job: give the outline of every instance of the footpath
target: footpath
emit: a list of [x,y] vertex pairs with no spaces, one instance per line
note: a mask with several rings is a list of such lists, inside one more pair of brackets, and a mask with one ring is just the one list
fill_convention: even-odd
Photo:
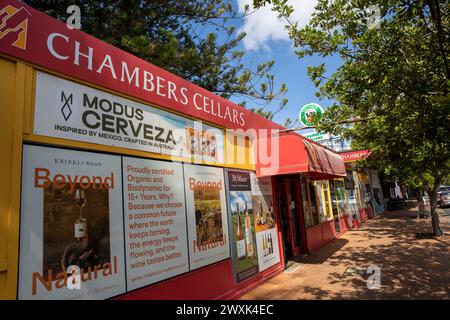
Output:
[[[380,299],[450,299],[450,209],[439,209],[441,226],[445,234],[441,238],[417,239],[416,233],[431,232],[431,219],[417,219],[417,206],[412,205],[411,207],[400,211],[390,211],[367,221],[359,230],[347,232],[317,251],[300,260],[294,267],[295,271],[282,273],[272,278],[260,286],[242,296],[241,299]],[[370,275],[364,273],[371,264],[380,267],[380,289],[369,289],[366,282]]]

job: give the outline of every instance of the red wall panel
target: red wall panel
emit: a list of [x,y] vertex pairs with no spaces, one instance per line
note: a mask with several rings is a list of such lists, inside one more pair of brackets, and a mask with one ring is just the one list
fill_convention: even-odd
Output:
[[322,224],[322,228],[323,236],[325,242],[328,242],[334,239],[336,236],[334,225],[334,221],[332,219],[331,221],[327,221]]
[[322,234],[322,224],[318,224],[318,225],[313,226],[306,229],[307,231],[307,239],[308,251],[311,252],[315,251],[324,245],[324,240]]
[[216,299],[220,298],[233,290],[235,286],[232,274],[232,259],[227,260],[205,267],[171,279],[167,280],[163,282],[145,287],[118,297],[119,300],[140,299],[157,299],[159,300],[164,299],[173,300],[180,299],[184,300],[193,299]]

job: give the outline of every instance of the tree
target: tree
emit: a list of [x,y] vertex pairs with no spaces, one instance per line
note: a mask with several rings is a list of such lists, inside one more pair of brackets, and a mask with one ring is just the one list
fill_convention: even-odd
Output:
[[[442,235],[436,205],[436,192],[443,179],[450,171],[450,96],[449,41],[450,27],[448,2],[435,0],[319,0],[314,14],[309,24],[302,28],[288,19],[293,10],[286,0],[254,0],[255,7],[271,3],[276,11],[286,18],[289,35],[298,49],[297,53],[300,58],[309,55],[339,55],[343,62],[341,67],[333,74],[327,77],[325,65],[310,67],[308,71],[310,77],[319,89],[318,96],[337,101],[327,109],[322,120],[317,122],[317,129],[352,137],[355,148],[370,148],[373,154],[367,164],[383,169],[386,175],[404,181],[417,181],[430,196],[433,233],[437,236]],[[345,126],[352,121],[352,126]]]
[[447,185],[447,186],[450,185],[450,174],[449,174],[443,179],[442,184]]
[[[228,22],[252,13],[247,11],[241,17],[235,12],[230,0],[99,0],[24,0],[30,5],[64,22],[70,16],[66,12],[68,6],[74,4],[81,8],[81,30],[182,77],[208,90],[227,98],[232,96],[253,101],[261,105],[277,102],[282,109],[288,101],[281,97],[288,91],[284,84],[277,88],[271,71],[274,61],[255,65],[244,65],[243,60],[246,53],[237,47],[245,36],[245,33],[236,34],[235,27]],[[260,107],[260,111],[264,116],[264,107]],[[245,102],[239,103],[245,107]]]

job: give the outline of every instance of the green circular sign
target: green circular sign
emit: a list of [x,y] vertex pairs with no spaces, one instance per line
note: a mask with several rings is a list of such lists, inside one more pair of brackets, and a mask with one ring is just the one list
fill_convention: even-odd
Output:
[[324,112],[324,109],[319,105],[315,103],[309,103],[302,107],[301,112],[300,110],[299,117],[300,123],[304,125],[305,126],[311,126],[315,125],[312,122],[312,117],[317,114],[318,117],[321,118]]

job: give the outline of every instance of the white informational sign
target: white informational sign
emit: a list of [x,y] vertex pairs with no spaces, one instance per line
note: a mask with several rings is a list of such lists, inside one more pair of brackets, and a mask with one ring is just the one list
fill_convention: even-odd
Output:
[[315,130],[312,131],[307,133],[301,134],[305,137],[309,139],[314,141],[319,142],[326,140],[329,140],[331,136],[330,135],[330,134],[318,132]]
[[202,124],[180,116],[127,99],[37,71],[35,106],[34,133],[38,135],[81,141],[104,145],[120,147],[194,159],[217,163],[224,163],[224,134],[223,130]]
[[223,168],[218,168],[185,164],[184,166],[187,215],[188,242],[190,262],[190,269],[192,270],[226,259],[230,257],[228,229],[227,209]]
[[185,202],[183,180],[183,171],[182,164],[169,162],[123,157],[123,166],[124,196],[125,218],[125,235],[128,291],[157,282],[189,271],[189,265],[187,249],[186,218]]
[[258,232],[256,234],[258,253],[258,258],[259,268],[260,272],[280,262],[280,257],[279,253],[277,233],[276,228],[272,228],[270,229]]
[[258,178],[254,172],[250,172],[251,182],[251,186],[252,194],[255,195],[266,195],[271,196],[272,194],[272,188],[271,177],[262,177]]
[[382,188],[381,185],[378,173],[376,170],[368,170],[369,174],[371,187],[374,189],[380,189]]
[[24,145],[23,153],[21,216],[19,278],[19,299],[105,299],[126,292],[124,258],[121,159],[117,156],[36,146]]
[[251,172],[251,184],[253,208],[253,213],[255,217],[255,223],[258,258],[259,271],[262,271],[280,262],[280,257],[278,243],[278,239],[273,202],[272,186],[270,177],[257,178],[255,173]]

